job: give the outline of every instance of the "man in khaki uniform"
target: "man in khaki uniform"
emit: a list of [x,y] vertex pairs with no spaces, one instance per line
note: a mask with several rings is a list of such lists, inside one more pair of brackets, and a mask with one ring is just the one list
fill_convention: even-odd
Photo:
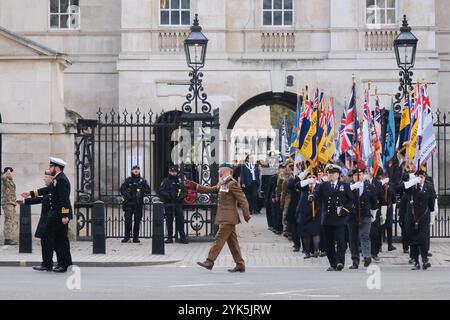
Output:
[[5,167],[4,172],[1,177],[2,183],[2,205],[3,211],[5,215],[4,224],[4,245],[16,245],[17,243],[13,240],[17,235],[18,223],[16,217],[16,188],[15,184],[13,180],[13,169],[10,167]]
[[203,262],[198,262],[199,265],[209,270],[213,268],[214,262],[222,249],[226,241],[228,245],[236,265],[233,269],[227,270],[230,272],[245,272],[245,264],[241,254],[236,232],[236,226],[240,221],[237,205],[238,203],[243,212],[245,221],[248,222],[250,218],[249,205],[245,196],[238,182],[232,178],[232,166],[227,163],[219,165],[219,170],[220,182],[215,186],[211,187],[200,185],[190,181],[191,186],[200,193],[218,193],[217,211],[215,220],[215,224],[219,224],[219,229],[215,237],[214,242],[211,247],[207,259]]

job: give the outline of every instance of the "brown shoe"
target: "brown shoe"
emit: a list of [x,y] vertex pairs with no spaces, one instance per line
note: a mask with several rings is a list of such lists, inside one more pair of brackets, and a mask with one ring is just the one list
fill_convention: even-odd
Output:
[[245,266],[244,268],[240,267],[240,268],[236,266],[237,267],[235,267],[232,269],[228,269],[228,272],[234,273],[239,272],[243,273],[244,271],[245,273]]
[[203,267],[209,270],[212,270],[213,266],[214,265],[207,260],[203,261],[205,262],[197,262],[198,265]]

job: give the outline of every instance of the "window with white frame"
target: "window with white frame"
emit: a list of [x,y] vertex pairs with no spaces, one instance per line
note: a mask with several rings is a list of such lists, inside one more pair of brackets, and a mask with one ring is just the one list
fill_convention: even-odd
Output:
[[190,0],[160,0],[160,25],[190,25]]
[[366,0],[366,24],[371,25],[396,25],[396,10],[397,0]]
[[75,30],[80,28],[80,13],[79,0],[49,0],[50,2],[49,23],[50,29],[68,30],[75,29]]
[[263,26],[293,26],[293,0],[263,0]]

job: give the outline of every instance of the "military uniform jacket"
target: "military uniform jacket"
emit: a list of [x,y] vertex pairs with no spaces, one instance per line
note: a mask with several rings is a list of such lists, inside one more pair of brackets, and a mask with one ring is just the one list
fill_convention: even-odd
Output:
[[70,183],[67,177],[64,173],[65,172],[61,172],[55,176],[53,180],[53,185],[36,190],[30,192],[31,198],[36,198],[45,195],[50,195],[50,204],[49,217],[58,218],[68,217],[69,219],[73,219],[72,208],[70,198],[70,192],[71,188]]
[[[353,196],[349,184],[341,181],[337,182],[337,186],[334,190],[329,180],[326,182],[320,183],[320,185],[313,194],[314,199],[322,202],[321,208],[322,212],[323,225],[336,226],[346,224],[353,205]],[[338,212],[338,207],[341,207],[341,212]]]
[[238,182],[230,177],[227,180],[212,187],[197,184],[196,187],[198,192],[203,193],[209,193],[218,194],[217,207],[217,211],[215,220],[215,224],[228,224],[235,225],[241,222],[240,221],[237,205],[239,203],[240,208],[242,208],[244,214],[249,214],[249,205],[245,196]]
[[267,185],[267,187],[265,193],[265,199],[266,203],[270,202],[275,196],[276,187],[278,179],[278,174],[275,174],[270,177],[269,182]]
[[42,238],[45,232],[46,226],[47,226],[48,216],[51,206],[51,195],[45,195],[40,197],[32,198],[26,198],[24,204],[27,205],[42,204],[40,217],[35,233],[35,237],[40,238]]
[[377,205],[376,193],[374,185],[369,183],[368,181],[363,181],[363,192],[360,196],[360,192],[359,188],[352,191],[353,195],[354,203],[352,211],[349,217],[349,223],[357,223],[359,224],[364,223],[371,222],[373,217],[372,216],[371,210],[377,210],[378,206]]
[[405,220],[407,224],[420,223],[430,223],[430,212],[434,210],[434,205],[435,201],[433,187],[429,183],[425,182],[422,189],[421,189],[419,184],[417,184],[408,189],[404,189],[404,183],[401,184],[401,187],[405,190],[406,212]]

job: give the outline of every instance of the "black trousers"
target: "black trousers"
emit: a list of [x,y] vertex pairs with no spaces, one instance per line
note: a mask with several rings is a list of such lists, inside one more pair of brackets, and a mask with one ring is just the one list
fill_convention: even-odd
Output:
[[332,225],[323,225],[324,231],[326,252],[329,263],[331,267],[336,268],[338,263],[345,264],[345,245],[346,247],[345,240],[346,224],[336,226]]
[[429,221],[423,221],[419,222],[417,230],[413,221],[408,223],[407,228],[407,232],[409,233],[411,256],[417,264],[419,261],[419,252],[422,259],[422,263],[428,260],[429,240],[429,232],[430,226]]
[[265,202],[266,214],[267,223],[268,227],[269,228],[273,227],[272,216],[272,204],[271,200]]
[[179,234],[179,239],[185,239],[186,237],[184,229],[184,224],[185,224],[182,206],[182,204],[167,204],[165,207],[165,217],[168,236],[168,239],[172,239],[174,235],[173,233],[173,229],[174,217],[175,219],[175,228],[176,226],[175,234],[175,238]]
[[370,231],[371,251],[371,255],[376,257],[379,253],[381,248],[381,232],[379,224],[379,219],[376,219],[371,225]]
[[72,265],[72,260],[70,250],[70,245],[68,237],[68,224],[63,224],[61,218],[49,218],[46,229],[45,234],[44,241],[46,249],[46,256],[43,265],[48,268],[51,268],[53,264],[52,260],[53,252],[53,248],[56,252],[58,262],[58,266],[66,268]]
[[143,211],[143,207],[141,206],[133,206],[129,205],[131,206],[125,206],[124,208],[125,222],[125,238],[128,239],[130,238],[133,221],[133,214],[134,216],[133,235],[133,239],[138,239],[139,237],[140,224],[142,219]]
[[[52,245],[51,241],[47,232],[46,230],[43,235],[42,235],[40,239],[41,245],[42,262],[42,266],[43,266],[49,269],[53,267],[53,252],[55,251],[54,244]],[[57,266],[62,265],[61,256],[60,258],[59,252],[56,252],[57,262]]]
[[273,228],[277,231],[281,232],[283,231],[282,216],[282,209],[280,206],[279,202],[278,201],[272,204],[272,216]]
[[251,214],[255,213],[257,210],[257,186],[255,182],[253,182],[249,185],[246,185],[243,191],[244,191],[246,197],[249,204],[249,209]]
[[301,245],[301,237],[299,231],[299,226],[297,223],[293,223],[292,226],[292,238],[294,245],[294,247],[300,249]]

